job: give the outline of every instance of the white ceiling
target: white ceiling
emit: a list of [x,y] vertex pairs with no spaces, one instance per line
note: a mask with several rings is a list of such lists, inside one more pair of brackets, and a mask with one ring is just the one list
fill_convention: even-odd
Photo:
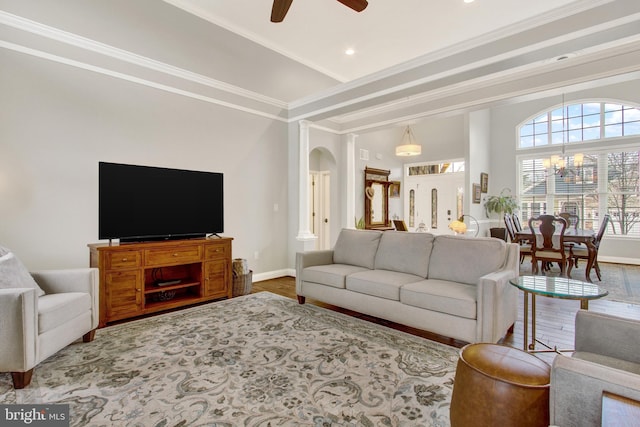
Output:
[[[335,0],[294,0],[283,23],[270,23],[272,0],[164,0],[174,5],[280,53],[342,82],[350,81],[453,46],[463,44],[467,47],[511,34],[535,23],[539,24],[552,17],[575,11],[586,3],[593,5],[593,1],[571,0],[476,0],[468,5],[461,0],[369,0],[369,6],[358,14]],[[348,56],[343,53],[348,47],[356,50],[355,56]]]

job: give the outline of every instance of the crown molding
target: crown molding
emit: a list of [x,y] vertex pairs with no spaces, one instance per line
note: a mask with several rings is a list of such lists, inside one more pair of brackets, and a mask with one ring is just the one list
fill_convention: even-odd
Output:
[[170,86],[120,72],[96,66],[68,58],[63,57],[27,47],[9,42],[4,40],[0,40],[0,48],[3,48],[35,57],[66,65],[116,78],[156,89],[224,107],[275,120],[287,123],[288,119],[254,109],[248,108],[243,106],[193,92]]
[[241,97],[286,110],[289,106],[286,102],[265,96],[221,81],[146,57],[75,34],[68,32],[0,10],[0,23],[14,28],[102,55],[185,80],[226,92]]

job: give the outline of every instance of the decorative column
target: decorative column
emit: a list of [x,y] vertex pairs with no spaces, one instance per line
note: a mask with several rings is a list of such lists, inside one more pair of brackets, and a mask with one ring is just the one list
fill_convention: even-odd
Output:
[[355,209],[355,167],[356,163],[355,152],[355,141],[358,135],[351,133],[347,134],[346,153],[346,228],[355,229],[355,222],[356,218]]
[[299,123],[299,176],[298,180],[299,184],[299,227],[297,239],[302,241],[313,240],[317,238],[310,230],[309,218],[310,214],[309,209],[309,128],[310,122],[302,119]]

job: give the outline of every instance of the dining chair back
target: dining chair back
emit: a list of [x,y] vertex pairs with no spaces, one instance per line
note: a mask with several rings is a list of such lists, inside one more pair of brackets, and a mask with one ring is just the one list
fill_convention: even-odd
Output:
[[504,220],[505,226],[511,242],[515,242],[515,228],[513,222],[513,220],[511,214],[505,212],[504,216]]
[[511,217],[514,227],[515,231],[518,232],[522,231],[522,227],[521,222],[517,214],[512,212]]
[[520,264],[524,261],[525,256],[531,254],[531,247],[529,243],[525,241],[521,241],[517,238],[515,234],[516,232],[513,219],[515,214],[504,213],[504,220],[507,231],[511,242],[519,244]]
[[571,252],[571,245],[565,248],[564,239],[564,234],[568,224],[564,218],[551,215],[539,215],[541,216],[529,218],[529,227],[534,237],[531,244],[532,270],[533,274],[538,274],[538,261],[546,264],[555,262],[559,264],[562,276],[566,276],[570,274],[573,263],[573,256]]
[[562,212],[557,215],[563,218],[567,221],[567,226],[571,228],[571,227],[577,230],[578,228],[580,217],[576,214],[571,213],[567,212]]

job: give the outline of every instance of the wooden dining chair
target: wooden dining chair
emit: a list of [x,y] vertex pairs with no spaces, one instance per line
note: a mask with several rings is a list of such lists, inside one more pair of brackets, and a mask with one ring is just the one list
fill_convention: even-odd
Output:
[[[601,223],[594,241],[594,245],[596,249],[596,255],[593,266],[595,269],[597,277],[601,282],[601,274],[600,269],[598,263],[598,254],[599,246],[607,227],[610,220],[610,214],[605,214]],[[586,247],[578,246],[580,247],[572,247],[573,262],[577,268],[579,259],[588,260],[589,256],[588,251]]]
[[564,237],[564,233],[568,224],[564,218],[551,215],[539,215],[541,216],[529,218],[529,227],[534,237],[531,245],[532,271],[533,275],[538,273],[538,262],[542,262],[543,266],[554,262],[559,264],[562,276],[570,277],[571,270],[573,265],[573,257],[571,244],[565,248]]
[[571,213],[567,212],[562,212],[557,215],[563,218],[567,221],[567,225],[569,228],[573,228],[577,230],[579,223],[579,221],[580,217],[576,214]]
[[505,226],[511,242],[519,244],[520,258],[521,265],[526,256],[531,254],[531,245],[527,242],[521,241],[517,238],[515,234],[516,232],[512,214],[506,213],[505,212],[504,217]]
[[512,213],[511,216],[512,221],[514,226],[515,231],[518,232],[522,231],[522,227],[521,222],[518,215],[516,213]]

